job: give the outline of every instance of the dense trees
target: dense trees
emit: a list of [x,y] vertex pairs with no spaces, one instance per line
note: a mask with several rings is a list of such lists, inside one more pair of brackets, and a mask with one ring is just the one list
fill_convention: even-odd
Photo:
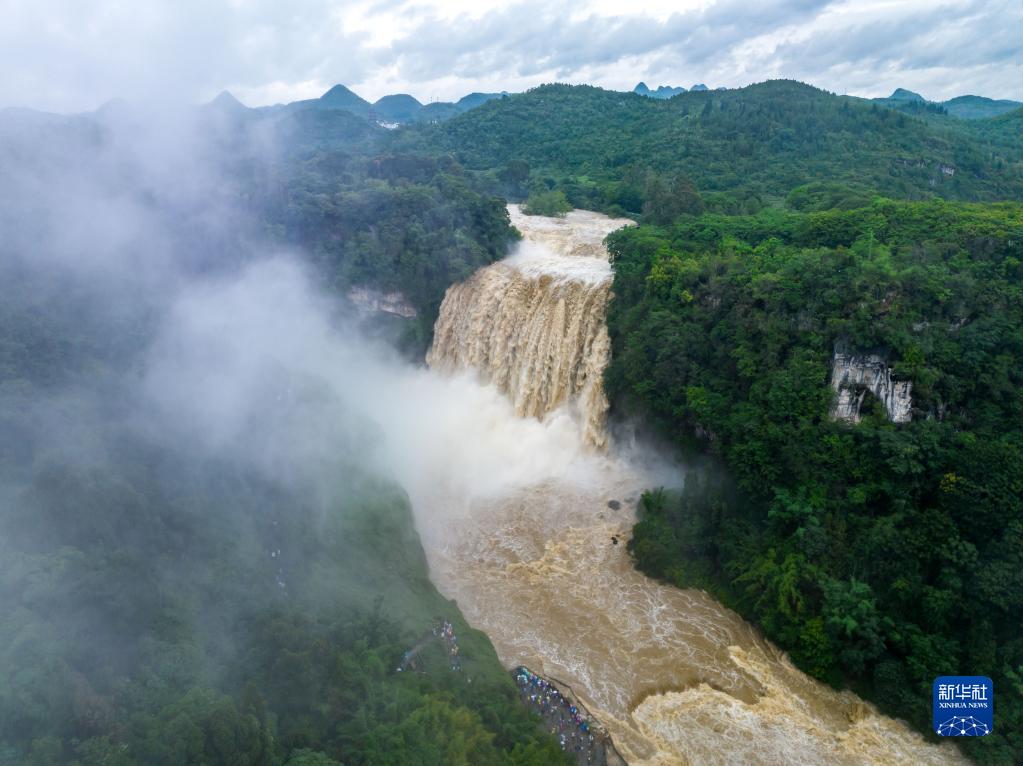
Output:
[[[705,587],[758,623],[817,678],[853,685],[888,711],[925,725],[930,680],[939,673],[988,673],[998,688],[997,734],[968,744],[979,761],[1008,764],[1023,748],[1023,506],[1023,346],[1021,306],[1023,216],[1017,204],[959,205],[940,201],[1019,198],[1023,190],[1020,112],[965,124],[929,108],[906,114],[784,81],[732,91],[689,93],[663,102],[586,87],[548,86],[487,104],[445,124],[388,131],[343,110],[245,112],[212,105],[197,120],[205,151],[182,186],[179,168],[146,168],[166,148],[117,133],[134,123],[111,113],[72,118],[5,116],[1,126],[0,279],[0,764],[266,764],[296,766],[408,763],[549,764],[563,756],[521,707],[485,636],[470,630],[431,586],[404,496],[353,458],[366,437],[360,425],[339,417],[331,424],[357,442],[328,461],[316,492],[169,441],[158,427],[140,430],[130,396],[161,307],[139,301],[124,264],[148,265],[172,254],[189,273],[223,277],[254,254],[294,245],[330,292],[361,285],[402,292],[420,314],[403,343],[422,352],[446,286],[501,256],[514,236],[499,194],[528,202],[539,213],[570,205],[630,214],[649,224],[612,236],[615,278],[610,324],[615,349],[607,383],[618,410],[644,412],[680,444],[713,456],[680,495],[647,494],[631,548],[641,569],[680,585]],[[913,381],[914,422],[896,427],[869,397],[858,426],[830,420],[829,362],[837,345],[885,355],[898,379]],[[439,647],[424,650],[425,674],[393,672],[402,654],[440,616],[456,622],[464,671],[453,672]],[[90,185],[117,193],[116,205],[88,209],[141,224],[112,230],[41,207]],[[101,295],[68,264],[108,266]],[[65,231],[55,260],[39,243]],[[295,402],[313,407],[317,395],[304,388]],[[127,251],[123,260],[104,260],[113,247]],[[893,202],[876,194],[930,202]]]
[[[660,176],[668,187],[680,173],[690,177],[710,210],[729,213],[753,212],[781,200],[796,187],[818,179],[841,183],[861,191],[909,199],[943,198],[973,200],[1007,199],[1023,195],[1023,167],[1019,163],[1023,140],[1009,127],[1019,120],[1016,113],[991,120],[968,121],[923,119],[859,99],[838,96],[793,81],[771,81],[735,90],[689,92],[664,101],[586,86],[546,85],[506,99],[492,101],[444,123],[399,132],[392,140],[402,146],[454,155],[466,167],[496,178],[512,163],[527,163],[534,178],[561,188],[574,206],[639,214],[644,208],[647,175]],[[951,176],[941,168],[954,168]]]
[[334,152],[318,152],[285,167],[275,179],[274,193],[259,201],[258,213],[272,235],[306,250],[327,284],[340,291],[356,285],[401,292],[420,314],[406,342],[417,354],[426,350],[445,290],[452,282],[465,279],[477,269],[503,256],[515,235],[502,199],[479,192],[471,180],[449,156],[436,159],[412,155],[387,155],[353,158]]
[[[617,407],[645,412],[680,444],[710,452],[727,470],[728,481],[713,467],[690,479],[683,495],[649,494],[631,546],[639,567],[682,586],[705,587],[758,623],[807,671],[827,681],[851,683],[887,711],[928,728],[930,683],[937,674],[990,674],[999,690],[997,734],[970,745],[969,753],[982,762],[1010,764],[1023,748],[1018,732],[1023,715],[1023,599],[1023,328],[1023,208],[1010,204],[982,206],[876,201],[865,207],[797,214],[773,209],[754,217],[684,216],[669,227],[626,229],[609,238],[616,273],[610,325],[614,346],[607,382]],[[897,427],[869,396],[857,426],[830,419],[829,366],[836,347],[885,355],[897,378],[913,381],[913,422]]]
[[562,217],[573,208],[568,202],[563,191],[558,190],[540,190],[530,193],[522,210],[528,215],[533,215]]

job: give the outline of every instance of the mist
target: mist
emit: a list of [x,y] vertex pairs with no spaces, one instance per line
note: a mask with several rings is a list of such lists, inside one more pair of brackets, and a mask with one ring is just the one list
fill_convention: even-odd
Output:
[[[321,257],[288,240],[267,218],[293,168],[317,155],[295,155],[296,126],[261,118],[244,124],[209,108],[148,110],[121,103],[78,118],[7,112],[0,121],[0,273],[4,281],[0,400],[0,552],[6,562],[0,607],[5,614],[0,725],[9,743],[0,749],[0,763],[85,761],[124,746],[139,754],[151,747],[141,718],[124,728],[126,712],[171,721],[183,704],[201,727],[206,704],[246,707],[256,686],[273,707],[285,696],[272,670],[280,655],[266,649],[281,637],[274,625],[286,620],[298,640],[313,629],[295,627],[303,618],[353,631],[370,611],[393,626],[386,661],[441,611],[462,618],[433,591],[418,530],[431,561],[480,505],[550,481],[583,487],[597,481],[609,461],[580,442],[578,414],[567,406],[541,420],[518,417],[509,399],[471,370],[441,376],[430,370],[350,303]],[[508,683],[484,638],[465,668],[486,681],[473,692],[486,697]],[[506,715],[533,731],[523,708]],[[41,691],[76,688],[70,699]]]

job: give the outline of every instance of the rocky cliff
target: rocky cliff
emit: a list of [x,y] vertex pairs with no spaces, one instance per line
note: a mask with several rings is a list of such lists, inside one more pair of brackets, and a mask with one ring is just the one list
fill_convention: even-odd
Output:
[[868,392],[883,403],[889,420],[898,424],[911,421],[911,381],[893,381],[891,370],[884,359],[877,355],[852,355],[836,350],[833,357],[831,383],[836,395],[831,412],[832,419],[856,423],[860,421],[861,407]]
[[356,306],[359,310],[366,313],[377,312],[386,313],[407,318],[414,318],[418,315],[416,309],[410,304],[402,293],[398,292],[385,293],[374,289],[362,287],[353,287],[349,291],[347,296],[350,302]]

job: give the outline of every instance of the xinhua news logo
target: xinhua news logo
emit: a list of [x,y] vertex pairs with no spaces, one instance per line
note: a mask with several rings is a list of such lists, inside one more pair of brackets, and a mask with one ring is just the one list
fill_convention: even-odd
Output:
[[993,683],[990,678],[982,676],[943,676],[935,679],[932,689],[933,707],[933,728],[939,736],[984,736],[993,732],[993,716],[994,694]]

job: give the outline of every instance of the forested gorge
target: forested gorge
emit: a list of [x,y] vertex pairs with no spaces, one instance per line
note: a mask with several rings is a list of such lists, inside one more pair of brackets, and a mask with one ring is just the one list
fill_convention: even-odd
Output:
[[[630,550],[639,569],[679,586],[704,588],[753,622],[815,678],[854,688],[887,712],[928,730],[930,683],[940,673],[990,674],[998,692],[996,734],[965,744],[980,763],[1011,764],[1023,753],[1023,228],[1020,112],[966,123],[934,110],[898,110],[782,80],[731,91],[692,92],[663,101],[593,88],[553,85],[493,100],[445,122],[388,130],[340,109],[258,112],[221,99],[203,108],[179,148],[174,127],[139,142],[148,122],[116,106],[66,120],[0,114],[0,284],[0,595],[0,764],[332,766],[336,764],[552,764],[565,756],[522,704],[488,641],[433,589],[403,490],[364,463],[378,437],[323,381],[258,359],[233,439],[245,452],[199,448],[197,435],[139,405],[153,380],[152,353],[181,283],[226,280],[272,252],[291,252],[329,301],[332,322],[346,314],[339,296],[355,286],[400,292],[418,313],[383,330],[409,357],[423,358],[446,287],[503,256],[515,238],[502,198],[526,201],[533,213],[560,214],[569,205],[631,216],[641,224],[610,236],[615,282],[608,321],[614,350],[605,381],[617,418],[641,418],[671,440],[692,465],[684,492],[645,494]],[[882,356],[897,381],[912,381],[912,422],[896,425],[869,395],[857,424],[832,420],[831,364],[837,351]],[[405,651],[442,619],[456,625],[463,669],[454,672],[441,644],[422,651],[423,673],[395,673]],[[311,433],[318,449],[286,458]],[[259,327],[241,340],[259,348]],[[296,307],[268,305],[275,317]]]
[[[630,549],[641,570],[684,587],[704,588],[760,626],[808,673],[837,686],[850,686],[891,714],[930,730],[930,683],[940,674],[990,674],[999,692],[996,735],[963,744],[977,762],[1011,764],[1023,753],[1023,580],[1023,207],[1023,181],[1020,110],[989,119],[959,120],[943,112],[836,96],[795,82],[775,81],[732,91],[691,92],[662,101],[586,87],[550,85],[481,108],[411,137],[448,150],[502,192],[550,203],[556,192],[573,205],[632,215],[642,224],[609,237],[615,277],[609,320],[614,352],[605,380],[618,418],[642,417],[671,439],[694,465],[682,494],[653,491],[644,496]],[[867,394],[859,424],[833,420],[831,370],[836,352],[885,359],[895,380],[912,382],[912,423],[895,425],[877,399]]]

